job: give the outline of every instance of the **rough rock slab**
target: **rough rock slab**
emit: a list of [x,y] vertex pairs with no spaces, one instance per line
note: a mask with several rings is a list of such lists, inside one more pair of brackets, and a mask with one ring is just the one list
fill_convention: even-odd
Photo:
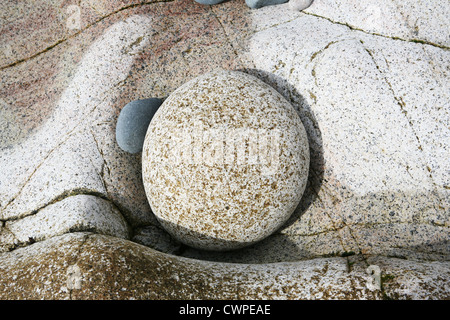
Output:
[[[311,193],[306,195],[304,203],[298,209],[297,219],[280,232],[303,248],[305,236],[295,238],[294,234],[308,235],[334,233],[341,239],[342,247],[332,246],[333,250],[372,253],[382,252],[402,256],[418,257],[433,256],[433,252],[442,257],[448,255],[449,216],[448,201],[448,188],[443,180],[448,179],[448,162],[449,148],[446,144],[450,131],[441,124],[449,122],[448,95],[440,91],[447,76],[447,68],[442,56],[448,56],[449,52],[436,46],[371,34],[332,21],[307,14],[303,14],[272,27],[266,27],[268,19],[255,15],[256,24],[261,21],[262,29],[250,37],[249,50],[242,55],[255,63],[254,74],[258,74],[284,94],[298,109],[309,135],[311,150]],[[264,12],[266,16],[278,17],[286,9],[268,8]],[[424,252],[413,248],[428,247]]]
[[448,36],[448,19],[450,15],[450,6],[439,1],[429,1],[423,0],[413,1],[383,0],[375,2],[368,0],[346,0],[342,1],[324,0],[314,1],[314,3],[305,11],[318,16],[322,16],[333,22],[350,26],[368,33],[379,34],[388,37],[398,38],[420,42],[427,42],[448,48],[450,45],[450,40]]
[[[89,231],[101,234],[105,234],[122,238],[128,238],[128,227],[120,212],[111,202],[93,195],[75,194],[66,197],[39,210],[35,213],[22,219],[7,221],[3,227],[13,234],[19,243],[26,243],[30,241],[39,241],[66,233],[80,231]],[[64,211],[64,215],[60,214]]]
[[[366,273],[367,265],[355,258],[350,265],[348,259],[339,257],[315,259],[290,263],[277,263],[271,265],[270,272],[264,265],[252,264],[227,264],[202,261],[167,255],[138,244],[118,238],[87,233],[74,233],[57,237],[0,255],[0,270],[3,275],[0,285],[0,297],[11,299],[172,299],[365,299],[381,299],[387,294],[391,294],[400,299],[444,299],[449,297],[448,275],[450,267],[448,262],[421,263],[389,258],[373,258],[370,262],[378,265],[384,278],[385,290],[377,289],[371,286],[372,277]],[[408,269],[407,274],[400,274],[401,269]]]
[[298,205],[306,186],[310,161],[308,139],[303,124],[291,104],[278,92],[257,78],[245,73],[218,69],[191,80],[173,92],[160,107],[151,122],[146,135],[142,154],[143,182],[149,202],[154,213],[164,228],[181,242],[200,249],[221,251],[245,247],[266,238],[281,227],[289,218]]
[[[375,8],[371,1],[318,1],[301,13],[290,10],[288,3],[250,11],[243,1],[227,1],[211,7],[186,0],[159,3],[90,1],[80,3],[80,26],[76,20],[78,9],[58,2],[36,1],[32,4],[7,2],[2,8],[0,76],[0,139],[0,251],[14,250],[3,254],[0,264],[10,273],[0,285],[5,295],[13,296],[14,275],[29,275],[40,266],[20,259],[27,252],[50,269],[52,262],[39,256],[39,252],[52,252],[51,237],[64,231],[64,211],[58,211],[53,217],[61,217],[61,225],[52,231],[44,223],[38,233],[43,242],[19,244],[40,250],[18,249],[17,238],[4,226],[32,218],[34,213],[73,192],[97,196],[113,204],[135,232],[135,240],[160,249],[199,259],[240,262],[283,262],[356,253],[392,256],[386,264],[399,275],[406,270],[425,285],[399,277],[397,282],[386,282],[385,294],[395,297],[449,297],[442,288],[448,288],[447,261],[449,257],[449,130],[448,72],[449,68],[448,1],[380,1]],[[164,98],[185,82],[215,68],[240,69],[257,76],[274,87],[290,101],[298,111],[308,133],[312,156],[310,176],[303,200],[283,229],[260,244],[229,255],[216,256],[171,244],[171,239],[156,232],[142,232],[159,226],[149,207],[142,184],[140,158],[121,151],[114,140],[115,124],[121,108],[129,101],[151,97]],[[52,291],[51,281],[62,281],[48,273],[48,280],[23,283],[16,294],[37,297],[67,297],[67,292]],[[76,259],[80,241],[66,242],[66,266]],[[36,229],[20,228],[21,239],[34,238]],[[6,256],[19,258],[15,270],[11,261],[6,265]],[[437,260],[432,263],[413,260]],[[426,283],[440,283],[427,288]],[[132,272],[124,267],[123,274]]]

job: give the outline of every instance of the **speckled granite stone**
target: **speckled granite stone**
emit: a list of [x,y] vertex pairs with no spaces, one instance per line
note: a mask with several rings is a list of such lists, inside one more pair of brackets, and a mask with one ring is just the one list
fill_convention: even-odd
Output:
[[298,204],[306,186],[309,164],[309,148],[305,130],[295,110],[279,93],[255,77],[240,72],[219,70],[196,78],[185,84],[171,94],[159,109],[149,127],[143,149],[143,181],[151,207],[161,224],[174,236],[190,246],[214,250],[223,250],[239,248],[251,244],[268,236],[280,227],[289,217]]
[[9,4],[4,6],[1,14],[7,26],[0,35],[1,42],[0,59],[0,68],[13,65],[31,58],[56,47],[71,38],[88,29],[110,15],[136,6],[142,3],[148,4],[159,0],[148,1],[144,0],[124,0],[119,2],[113,1],[89,1],[74,3],[51,0],[37,0],[30,3]]
[[[395,255],[417,259],[446,259],[449,254],[447,238],[449,221],[448,192],[444,179],[448,176],[447,161],[443,160],[449,154],[448,131],[443,125],[449,118],[448,108],[440,107],[448,104],[448,97],[440,91],[447,76],[446,50],[436,46],[368,34],[325,19],[306,14],[272,27],[267,27],[267,21],[280,15],[285,9],[268,6],[264,17],[254,15],[256,25],[265,27],[251,38],[246,58],[253,59],[257,73],[287,97],[298,111],[310,138],[312,165],[311,178],[311,190],[306,189],[309,201],[300,206],[293,215],[299,219],[292,220],[280,231],[300,247],[304,246],[304,235],[333,233],[341,239],[342,246],[340,250]],[[310,35],[305,39],[298,30]]]
[[[77,259],[86,237],[52,242],[58,233],[92,229],[89,221],[114,216],[113,211],[102,211],[105,215],[84,220],[76,209],[67,216],[77,218],[71,229],[64,207],[67,195],[79,192],[81,200],[94,196],[113,205],[133,230],[132,239],[156,249],[198,259],[262,264],[252,269],[272,275],[273,262],[290,261],[289,268],[326,267],[326,263],[297,260],[362,253],[365,259],[356,263],[348,256],[347,271],[358,276],[359,282],[349,279],[355,290],[340,287],[330,290],[327,282],[282,269],[277,275],[288,280],[282,284],[259,277],[242,278],[237,274],[224,271],[228,265],[219,262],[213,270],[200,263],[193,282],[188,282],[183,290],[165,291],[172,298],[201,296],[204,288],[188,290],[212,270],[218,275],[208,295],[225,297],[231,288],[242,288],[233,298],[253,296],[251,290],[259,288],[274,298],[284,297],[296,278],[311,291],[289,296],[295,298],[377,298],[385,294],[394,298],[448,298],[449,225],[450,192],[448,182],[449,101],[447,91],[449,61],[448,14],[450,7],[446,1],[384,1],[320,0],[301,12],[290,10],[289,3],[252,10],[242,1],[225,1],[219,5],[205,6],[186,0],[156,2],[136,0],[63,2],[40,1],[5,1],[0,14],[4,28],[0,34],[0,196],[0,251],[13,251],[1,255],[0,289],[3,297],[65,298],[114,297],[148,297],[146,286],[141,294],[128,288],[130,278],[143,279],[131,273],[137,265],[126,264],[116,255],[119,241],[95,244],[100,250],[80,271],[96,289],[79,291],[67,288],[67,273]],[[160,226],[150,209],[142,183],[140,157],[121,151],[115,140],[115,125],[121,108],[130,101],[152,97],[166,98],[183,83],[216,68],[242,70],[260,78],[281,93],[297,110],[308,134],[311,154],[311,167],[307,187],[299,205],[285,225],[272,235],[254,245],[228,253],[171,247],[172,239]],[[378,265],[387,276],[384,293],[365,291],[367,263]],[[132,262],[141,261],[144,274],[157,259],[141,245],[135,245]],[[172,273],[160,279],[156,270],[138,284],[143,286],[160,281],[173,282]],[[163,267],[186,260],[178,257],[159,256]],[[75,28],[76,11],[68,10],[72,3],[80,7],[80,29]],[[395,256],[402,259],[386,258],[389,262],[367,259],[372,254]],[[98,265],[91,275],[82,273],[103,258],[112,262]],[[14,230],[25,242],[20,243],[6,225],[23,226]],[[123,276],[119,282],[106,276],[105,269]],[[56,261],[61,255],[63,272],[59,274]],[[39,220],[45,213],[55,224]],[[343,281],[332,274],[326,281]],[[28,228],[28,221],[40,221]],[[343,266],[346,258],[337,258]],[[80,201],[81,208],[89,203]]]
[[[127,224],[120,212],[111,202],[92,195],[75,194],[49,205],[30,216],[18,220],[14,220],[6,222],[4,227],[12,233],[20,244],[24,244],[28,242],[39,241],[69,232],[82,231],[91,231],[101,234],[105,234],[123,238],[128,238],[129,233]],[[60,212],[66,212],[62,217]]]
[[150,226],[141,227],[134,230],[132,241],[139,243],[151,248],[165,253],[174,254],[178,254],[181,250],[182,244],[173,238],[162,228],[159,226],[148,225]]
[[[130,101],[155,96],[164,97],[185,81],[183,77],[195,76],[214,67],[237,67],[236,60],[217,19],[205,6],[192,6],[191,1],[180,1],[175,4],[160,3],[141,5],[126,3],[124,7],[111,9],[104,3],[96,3],[96,12],[107,15],[100,22],[87,25],[85,29],[62,40],[60,44],[42,53],[38,51],[26,52],[30,47],[23,47],[21,54],[37,56],[17,63],[0,71],[1,82],[0,91],[1,124],[9,130],[0,132],[0,163],[5,169],[0,174],[0,219],[4,221],[25,217],[67,195],[73,193],[95,194],[112,201],[132,227],[157,223],[150,209],[142,184],[140,158],[122,151],[117,145],[115,138],[115,125],[121,108]],[[5,231],[1,237],[5,247],[15,246],[10,233]],[[155,72],[161,75],[157,83],[148,81]],[[206,66],[201,61],[206,53],[210,58]],[[209,42],[209,35],[215,36],[217,43]],[[170,33],[163,31],[169,28],[179,31]],[[21,230],[21,238],[26,236],[27,230]],[[82,8],[84,20],[87,11]],[[187,49],[189,53],[177,54]],[[6,11],[17,9],[9,6]],[[48,236],[54,232],[48,229]],[[152,37],[152,45],[147,41]],[[184,73],[180,73],[181,65]]]
[[36,299],[107,300],[144,299],[227,300],[250,299],[261,300],[284,299],[294,300],[359,299],[448,299],[450,294],[448,284],[450,262],[419,262],[383,257],[368,257],[368,264],[379,267],[381,274],[382,288],[374,289],[369,286],[373,278],[367,273],[368,265],[361,256],[334,257],[270,264],[242,264],[218,263],[177,257],[161,253],[147,247],[119,238],[89,233],[73,233],[57,237],[0,255],[0,299]]
[[375,2],[368,0],[363,0],[359,1],[349,0],[338,1],[332,0],[321,0],[315,2],[307,9],[304,12],[323,17],[328,20],[341,24],[345,24],[364,31],[389,37],[396,37],[404,39],[429,42],[449,47],[450,45],[450,40],[447,33],[442,31],[447,28],[450,11],[450,6],[447,4],[443,5],[441,1],[435,0],[431,1],[427,0],[407,1],[382,0]]

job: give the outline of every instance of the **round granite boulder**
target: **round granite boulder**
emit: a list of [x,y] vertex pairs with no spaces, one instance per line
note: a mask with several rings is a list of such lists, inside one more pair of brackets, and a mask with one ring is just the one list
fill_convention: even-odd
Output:
[[242,72],[217,70],[194,79],[183,85],[170,95],[157,111],[150,124],[144,142],[142,159],[144,187],[152,210],[163,227],[178,240],[192,247],[209,250],[228,250],[240,248],[254,243],[267,237],[283,225],[298,205],[306,185],[310,159],[307,135],[299,116],[289,102],[271,87],[260,80]]

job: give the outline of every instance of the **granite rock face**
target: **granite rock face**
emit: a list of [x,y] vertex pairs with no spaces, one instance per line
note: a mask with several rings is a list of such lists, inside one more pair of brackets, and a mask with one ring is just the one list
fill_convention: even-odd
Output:
[[306,185],[310,158],[306,132],[294,108],[275,90],[257,78],[241,72],[217,70],[193,79],[173,92],[162,105],[149,126],[145,140],[142,159],[144,185],[152,210],[164,228],[182,242],[194,247],[211,250],[226,250],[244,247],[266,238],[284,224],[298,205]]
[[449,33],[444,31],[448,26],[448,17],[450,13],[449,6],[438,1],[432,1],[420,0],[412,2],[408,1],[404,1],[382,0],[375,3],[368,0],[361,1],[347,0],[343,1],[325,0],[315,1],[312,6],[308,8],[307,13],[323,17],[332,22],[341,24],[370,33],[383,36],[403,39],[420,43],[425,42],[448,48],[450,45]]
[[[449,132],[443,125],[449,118],[449,113],[441,107],[449,104],[448,97],[441,92],[447,74],[443,56],[449,57],[449,51],[431,43],[427,44],[375,35],[309,13],[315,11],[319,5],[315,3],[296,19],[284,18],[286,22],[271,28],[267,26],[268,9],[259,19],[262,30],[254,35],[250,43],[250,54],[258,73],[292,100],[299,112],[310,138],[312,175],[310,202],[297,209],[299,218],[282,231],[286,238],[304,249],[313,246],[320,251],[319,246],[326,239],[338,251],[350,251],[368,253],[387,253],[401,257],[440,258],[448,257],[449,216],[448,211],[449,192],[444,180],[448,178],[448,162],[444,158],[449,152],[448,140]],[[272,7],[273,16],[281,19],[282,11]],[[306,40],[297,30],[310,35]],[[301,234],[307,236],[295,238],[292,234]]]
[[225,0],[194,0],[198,3],[206,5],[211,5],[218,4],[224,1]]
[[0,296],[12,299],[88,299],[99,300],[109,299],[225,299],[229,300],[244,299],[379,299],[387,298],[404,299],[449,299],[448,281],[442,281],[449,278],[450,267],[448,262],[414,263],[400,259],[371,256],[368,261],[379,267],[382,277],[383,292],[367,272],[368,267],[362,260],[337,257],[271,264],[269,272],[264,264],[227,264],[182,258],[165,254],[120,238],[89,233],[73,233],[60,236],[0,255],[0,270],[3,276],[0,285]]
[[[77,7],[45,0],[21,3],[8,2],[1,8],[5,23],[0,35],[0,179],[0,298],[112,298],[157,297],[144,292],[161,292],[163,286],[149,290],[155,279],[166,285],[186,278],[181,290],[173,290],[167,285],[161,297],[199,297],[209,282],[215,288],[203,296],[216,297],[361,298],[448,299],[449,267],[449,122],[448,73],[449,67],[448,2],[435,1],[352,1],[317,1],[301,12],[291,10],[288,3],[252,10],[242,1],[227,1],[215,6],[195,5],[191,0],[161,1],[81,1]],[[205,252],[178,244],[162,227],[151,211],[142,182],[140,157],[121,150],[115,140],[115,127],[121,108],[131,101],[152,97],[165,98],[189,80],[216,69],[239,70],[260,78],[281,93],[296,109],[308,134],[311,158],[309,176],[303,198],[289,220],[275,233],[255,245],[228,253]],[[366,269],[381,270],[382,287],[374,286]],[[182,264],[198,273],[172,272],[171,266]],[[155,274],[142,266],[160,266],[171,272]],[[136,278],[142,293],[127,286]],[[107,277],[111,269],[120,274],[119,281]],[[95,244],[102,251],[90,256]],[[292,291],[288,284],[301,281]],[[146,246],[171,254],[159,253]]]
[[[90,230],[97,233],[111,235],[123,238],[128,238],[128,227],[126,222],[118,210],[111,202],[92,195],[79,194],[66,197],[60,201],[49,205],[34,214],[18,220],[6,221],[5,228],[15,235],[19,243],[26,243],[30,241],[41,241],[59,235],[70,232],[75,232],[81,230]],[[61,212],[66,213],[61,217]]]

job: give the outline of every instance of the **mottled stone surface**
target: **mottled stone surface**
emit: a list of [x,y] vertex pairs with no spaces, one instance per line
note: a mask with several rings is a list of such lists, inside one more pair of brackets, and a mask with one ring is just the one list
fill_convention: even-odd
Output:
[[[119,211],[130,231],[126,236],[123,225],[108,229],[108,235],[128,238],[163,251],[202,260],[262,264],[252,267],[267,272],[267,262],[282,262],[292,268],[286,274],[294,279],[304,264],[321,268],[325,265],[319,257],[336,256],[336,261],[349,261],[356,272],[364,276],[368,264],[378,264],[383,273],[399,275],[386,277],[384,293],[393,298],[445,298],[448,286],[449,232],[449,124],[448,72],[449,68],[448,1],[371,1],[367,0],[317,1],[301,13],[291,10],[288,3],[252,10],[242,1],[226,1],[209,7],[189,0],[159,2],[126,0],[122,1],[61,1],[5,2],[1,9],[0,56],[0,178],[0,246],[2,266],[8,265],[0,280],[1,297],[67,298],[67,290],[62,294],[50,284],[67,287],[67,278],[54,270],[50,256],[45,259],[39,252],[54,252],[56,242],[61,248],[58,254],[68,261],[61,270],[65,276],[83,241],[51,242],[62,232],[107,230],[98,221],[118,221]],[[297,110],[308,134],[311,156],[309,179],[301,202],[287,223],[271,236],[255,245],[228,254],[207,252],[179,246],[163,230],[150,209],[142,182],[140,157],[121,150],[115,141],[115,127],[120,110],[130,101],[152,97],[165,98],[187,81],[217,68],[244,71],[258,77],[279,91]],[[85,201],[79,205],[86,208],[92,196],[101,211],[98,217],[62,210],[65,199],[75,194]],[[124,296],[111,280],[101,281],[113,265],[101,264],[90,285],[99,280],[110,291],[102,297]],[[246,281],[261,284],[256,277],[243,279],[233,274],[233,285],[242,289],[238,295],[244,297],[252,290]],[[132,261],[117,263],[125,283],[131,274]],[[289,286],[264,281],[270,287],[279,288],[271,297],[283,296]],[[329,284],[303,277],[317,293]],[[155,256],[144,254],[149,249],[140,245],[136,255],[150,263]],[[217,263],[215,271],[222,280],[227,277],[227,264]],[[101,258],[114,261],[117,252],[105,249]],[[24,276],[33,274],[31,281],[11,287]],[[51,220],[38,220],[46,211]],[[148,274],[147,283],[153,283],[155,274]],[[339,290],[321,298],[339,296]],[[29,228],[27,221],[42,221]],[[171,262],[185,260],[171,255]],[[78,274],[78,270],[71,266],[69,273]],[[226,291],[217,290],[216,294],[226,296]],[[371,294],[354,297],[375,298]],[[78,218],[68,225],[69,217]],[[381,260],[370,261],[377,254]],[[96,293],[87,291],[84,298]],[[13,224],[21,228],[8,230]],[[366,288],[364,279],[359,288]]]
[[439,1],[429,1],[425,0],[409,1],[382,0],[375,2],[368,0],[361,1],[349,0],[340,1],[328,0],[315,1],[305,12],[323,17],[332,22],[350,26],[368,33],[418,42],[428,42],[438,46],[449,47],[450,43],[450,39],[446,30],[448,26],[448,19],[450,12],[450,6]]
[[[449,105],[448,96],[439,92],[447,73],[441,55],[448,56],[449,52],[433,45],[372,35],[306,13],[297,19],[257,32],[249,43],[257,72],[263,76],[286,96],[290,97],[297,108],[310,137],[312,162],[311,197],[298,210],[298,218],[280,232],[303,248],[306,239],[293,234],[318,234],[320,239],[327,233],[333,233],[342,240],[331,250],[371,253],[387,253],[401,257],[428,258],[448,257],[449,218],[448,211],[448,189],[442,177],[448,177],[447,163],[442,157],[450,152],[446,143],[449,132],[441,125],[450,115],[441,107]],[[302,30],[310,35],[307,39],[295,30]],[[272,14],[276,16],[282,12],[274,12],[265,11],[266,15]],[[267,19],[261,17],[261,24],[266,25]],[[420,82],[427,90],[419,89]]]
[[[313,259],[308,261],[288,262],[271,264],[269,270],[262,264],[227,264],[182,258],[164,254],[141,245],[114,237],[85,233],[74,233],[57,237],[0,255],[0,270],[3,276],[0,282],[0,296],[14,299],[125,299],[382,299],[387,297],[401,299],[448,299],[450,294],[448,284],[450,267],[448,262],[419,263],[390,258],[374,257],[369,259],[371,263],[376,263],[381,272],[383,289],[369,286],[374,280],[367,272],[368,265],[357,256],[348,258],[338,257]],[[414,291],[409,290],[412,283]]]
[[226,250],[240,248],[264,239],[283,225],[298,205],[307,183],[310,157],[306,132],[294,108],[275,90],[257,78],[241,72],[217,70],[196,78],[181,86],[168,97],[155,115],[148,129],[142,154],[143,182],[153,212],[164,227],[179,240],[193,247],[212,250]]
[[137,228],[134,230],[134,234],[131,240],[137,243],[141,244],[159,251],[171,254],[178,254],[182,249],[182,244],[176,240],[170,235],[160,226],[149,225],[141,228]]
[[289,6],[292,10],[301,11],[307,8],[312,4],[313,0],[289,0]]
[[376,256],[368,258],[367,262],[371,265],[377,265],[382,271],[381,276],[385,298],[396,299],[400,299],[419,300],[424,299],[428,300],[435,299],[447,300],[449,298],[450,286],[449,262],[440,262],[436,261],[427,263],[418,263],[407,260]]
[[[95,196],[81,194],[83,195],[69,195],[63,199],[47,206],[30,216],[17,220],[7,221],[4,227],[16,236],[18,243],[26,243],[32,241],[39,241],[69,232],[75,232],[81,230],[89,230],[101,234],[112,235],[123,238],[128,238],[128,227],[124,219],[118,210],[111,202]],[[61,217],[61,212],[66,213]]]

